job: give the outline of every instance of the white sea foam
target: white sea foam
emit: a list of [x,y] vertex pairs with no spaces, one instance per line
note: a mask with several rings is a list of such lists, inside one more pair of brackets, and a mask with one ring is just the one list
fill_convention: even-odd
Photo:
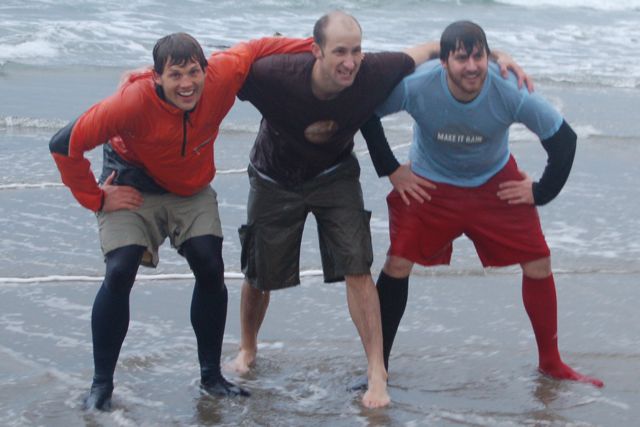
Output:
[[603,132],[591,125],[579,125],[574,127],[574,130],[578,136],[582,140],[587,139],[591,137],[603,135]]
[[[558,82],[634,88],[640,86],[640,62],[634,54],[640,30],[634,15],[640,10],[640,0],[605,1],[593,0],[569,0],[564,2],[515,0],[478,1],[461,3],[455,0],[418,2],[410,0],[386,3],[372,0],[340,4],[357,15],[365,29],[364,50],[396,50],[430,39],[437,39],[446,24],[459,17],[461,7],[472,7],[479,21],[486,27],[491,43],[512,53],[536,78]],[[268,35],[276,31],[295,37],[310,35],[314,21],[320,14],[336,6],[333,2],[246,0],[214,2],[185,1],[185,7],[166,13],[169,3],[165,0],[154,1],[152,8],[145,2],[112,2],[63,0],[59,2],[5,0],[8,6],[0,10],[0,63],[13,62],[41,65],[65,65],[80,64],[136,67],[151,61],[150,52],[156,40],[167,32],[188,31],[200,40],[206,52],[227,47],[243,40]],[[191,11],[197,8],[199,12],[195,17]]]
[[0,43],[0,59],[4,61],[10,60],[14,61],[27,60],[36,60],[39,62],[48,59],[56,57],[60,54],[59,49],[54,43],[46,40],[34,40],[17,43],[17,44]]
[[[82,276],[48,275],[50,276],[28,277],[0,277],[0,284],[5,285],[33,284],[44,283],[71,282],[100,282],[104,280],[104,276]],[[190,273],[176,274],[138,274],[135,280],[142,281],[155,281],[178,280],[192,280],[194,276]],[[322,270],[312,269],[300,271],[300,277],[313,277],[322,275]],[[244,275],[240,272],[224,272],[225,279],[243,279]]]
[[46,129],[57,130],[68,124],[68,120],[58,119],[50,119],[30,117],[4,116],[0,116],[0,130],[29,129]]
[[586,8],[607,11],[611,11],[640,10],[640,0],[634,0],[564,0],[560,2],[549,0],[494,0],[498,3],[525,7],[540,8],[556,7],[561,8]]
[[41,183],[35,183],[31,184],[27,183],[0,184],[0,190],[6,190],[27,189],[42,189],[47,188],[60,187],[65,186],[61,183],[56,183],[45,182]]

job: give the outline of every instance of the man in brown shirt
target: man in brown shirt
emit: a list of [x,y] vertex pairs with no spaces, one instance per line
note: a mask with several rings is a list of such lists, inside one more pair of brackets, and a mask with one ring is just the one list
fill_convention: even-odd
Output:
[[[370,212],[365,210],[359,179],[360,168],[353,153],[354,135],[367,121],[377,105],[384,101],[395,85],[419,64],[438,52],[437,43],[429,43],[410,49],[406,53],[394,52],[363,54],[361,47],[362,33],[358,22],[345,12],[336,11],[322,17],[315,25],[312,54],[278,55],[256,62],[238,96],[253,103],[264,116],[251,155],[249,168],[250,186],[247,223],[240,230],[242,245],[242,267],[245,274],[241,304],[241,324],[242,334],[239,354],[229,367],[239,373],[247,372],[257,354],[257,335],[268,307],[270,291],[299,285],[299,256],[302,232],[308,213],[313,213],[317,223],[325,282],[346,281],[349,311],[359,333],[368,359],[368,389],[361,400],[366,407],[384,407],[390,400],[386,386],[387,374],[383,362],[379,300],[370,272],[373,256],[369,224]],[[388,166],[383,174],[389,174],[395,189],[420,199],[426,194],[417,178],[407,168],[386,157]],[[373,158],[390,154],[388,147],[369,147]]]

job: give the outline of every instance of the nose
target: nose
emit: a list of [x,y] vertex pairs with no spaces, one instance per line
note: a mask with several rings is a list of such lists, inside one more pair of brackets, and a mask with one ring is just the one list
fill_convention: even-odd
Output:
[[194,79],[187,74],[185,75],[183,75],[181,79],[179,81],[179,87],[184,88],[191,87],[193,84]]
[[356,64],[356,59],[355,55],[348,55],[343,62],[344,67],[350,70],[352,70],[355,68]]
[[472,57],[470,57],[467,63],[467,70],[470,71],[474,71],[478,69],[478,61]]

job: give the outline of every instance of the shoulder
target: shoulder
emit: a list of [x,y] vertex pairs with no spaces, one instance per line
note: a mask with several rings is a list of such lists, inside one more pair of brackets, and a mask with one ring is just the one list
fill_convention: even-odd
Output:
[[443,69],[440,60],[430,60],[417,67],[415,71],[404,78],[403,83],[411,93],[411,88],[424,88],[425,85],[435,84],[440,85],[440,79]]
[[314,59],[313,55],[308,52],[303,53],[285,54],[275,54],[264,57],[254,62],[252,70],[257,71],[279,72],[284,71],[288,73],[305,70],[313,65]]
[[281,87],[288,87],[296,85],[300,82],[306,81],[311,73],[315,59],[311,53],[297,53],[295,54],[279,54],[267,56],[260,59],[253,63],[249,75],[248,81],[260,84],[263,88],[268,87],[272,88]]
[[366,53],[362,62],[361,68],[366,71],[373,72],[385,72],[395,74],[397,73],[406,74],[410,73],[415,67],[415,63],[409,55],[403,52],[377,52],[375,53]]
[[241,69],[240,65],[246,62],[250,54],[248,47],[245,43],[239,43],[226,50],[214,52],[209,57],[207,61],[207,66],[206,73],[210,76],[216,76],[217,78],[221,78],[233,75]]
[[504,78],[500,73],[499,66],[494,62],[490,61],[487,73],[492,83],[493,87],[502,91],[511,93],[516,94],[524,95],[528,92],[525,87],[518,89],[517,78],[513,72],[511,71],[508,72],[508,77]]
[[487,95],[495,104],[499,99],[501,103],[513,111],[519,110],[523,102],[531,96],[526,87],[518,88],[517,77],[510,70],[507,79],[501,75],[497,64],[490,62],[487,77],[490,83],[487,91]]
[[155,91],[155,84],[151,76],[150,76],[123,84],[111,98],[110,102],[117,108],[119,114],[129,116],[135,115],[149,109],[160,101]]
[[429,79],[435,76],[439,76],[443,68],[441,63],[439,59],[434,59],[426,62],[417,67],[414,73],[407,77],[407,79]]

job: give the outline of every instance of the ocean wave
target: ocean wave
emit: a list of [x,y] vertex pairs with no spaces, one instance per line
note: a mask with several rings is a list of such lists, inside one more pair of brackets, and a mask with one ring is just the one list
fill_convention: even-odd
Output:
[[[513,124],[509,131],[509,142],[514,143],[534,140],[538,142],[539,138],[536,135],[521,124]],[[602,137],[605,135],[602,131],[591,125],[574,125],[573,129],[580,140],[588,139],[594,137]]]
[[220,126],[220,131],[227,133],[249,133],[256,134],[260,128],[259,120],[254,120],[250,123],[242,122],[234,122],[230,120],[223,120]]
[[18,183],[4,184],[0,184],[0,191],[3,190],[29,189],[41,189],[48,188],[61,187],[65,185],[61,183],[42,182],[44,183]]
[[[517,268],[475,268],[471,269],[450,267],[436,268],[418,271],[414,274],[418,276],[427,276],[444,277],[500,275],[521,275],[521,270]],[[28,284],[94,282],[101,282],[105,279],[103,275],[87,276],[61,275],[49,275],[45,276],[23,277],[0,277],[0,285],[10,287]],[[578,275],[595,274],[618,275],[633,275],[640,274],[640,269],[631,267],[627,269],[584,266],[572,268],[554,268],[554,275]],[[135,280],[149,282],[160,282],[170,280],[193,280],[193,274],[188,273],[138,274]],[[308,269],[300,272],[300,277],[323,277],[322,269]],[[244,274],[240,272],[224,272],[224,279],[244,280]]]
[[[51,119],[31,117],[5,116],[0,116],[0,130],[57,130],[67,125],[70,120],[62,119]],[[254,134],[258,132],[259,128],[259,122],[255,120],[248,122],[234,122],[230,120],[224,120],[221,124],[219,131],[227,133],[250,133]]]
[[588,0],[565,0],[561,2],[550,0],[494,0],[495,3],[517,6],[535,8],[551,7],[556,8],[582,8],[606,11],[636,11],[640,10],[640,1],[638,0]]
[[[27,277],[0,277],[0,284],[22,284],[45,283],[74,282],[100,282],[104,280],[104,275],[88,276],[58,275],[47,275],[49,276]],[[137,281],[154,281],[177,280],[192,280],[194,277],[192,273],[180,273],[172,274],[139,274],[135,277]],[[322,270],[309,269],[300,272],[300,277],[309,277],[322,276]],[[244,274],[239,272],[224,272],[224,279],[244,279]]]
[[[556,72],[548,70],[536,70],[531,74],[535,76],[536,83],[562,85],[572,87],[614,88],[629,89],[640,89],[640,74],[635,73],[632,69],[628,70],[613,70],[608,73],[601,73],[597,74],[589,73],[584,73],[577,69],[573,72],[556,73]],[[640,73],[640,67],[634,67],[638,69],[638,73]],[[602,62],[606,61],[603,57]],[[525,65],[526,69],[530,68]]]
[[57,119],[51,119],[27,117],[5,116],[0,116],[0,130],[22,130],[20,129],[29,130],[35,129],[42,130],[57,130],[68,124],[69,120]]
[[[0,191],[15,190],[34,189],[38,189],[55,188],[64,187],[64,184],[60,183],[50,182],[43,182],[39,183],[10,183],[0,184]],[[223,175],[246,174],[248,169],[244,168],[239,169],[229,169],[217,170],[216,173],[218,175]]]
[[[640,8],[640,0],[611,1],[593,0],[568,0],[564,2],[517,0],[433,0],[429,1],[403,0],[390,4],[377,0],[351,1],[343,5],[357,16],[365,29],[363,46],[366,51],[397,50],[431,39],[437,39],[447,23],[457,18],[461,7],[471,7],[486,29],[491,44],[512,54],[528,72],[544,81],[571,84],[629,88],[640,88],[640,66],[635,56],[628,53],[635,51],[640,32],[636,15]],[[78,3],[72,0],[52,2],[8,0],[10,7],[0,11],[0,73],[10,63],[33,65],[38,67],[99,66],[134,68],[151,62],[151,50],[156,40],[165,33],[175,31],[188,31],[198,38],[207,53],[247,39],[265,36],[277,31],[292,37],[308,36],[317,17],[335,4],[328,2],[314,2],[303,0],[271,1],[267,0],[255,1],[243,0],[197,3],[192,6],[202,11],[197,18],[184,11],[176,11],[175,15],[153,13],[142,3],[105,4],[96,0]],[[505,17],[499,20],[489,17],[488,13]],[[69,15],[68,9],[71,5],[76,13]],[[193,0],[185,2],[187,11]]]

